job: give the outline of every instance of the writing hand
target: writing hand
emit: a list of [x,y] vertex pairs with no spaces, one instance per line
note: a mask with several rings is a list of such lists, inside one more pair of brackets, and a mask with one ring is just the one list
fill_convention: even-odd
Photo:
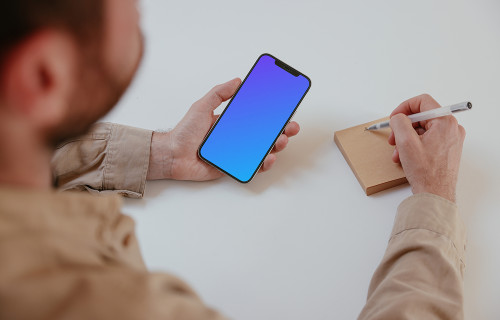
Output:
[[443,117],[412,124],[407,115],[421,112],[441,107],[430,95],[421,95],[405,101],[392,112],[390,124],[393,131],[389,138],[389,143],[396,146],[392,159],[395,162],[400,162],[411,186],[414,194],[426,192],[435,194],[454,202],[456,199],[455,194],[463,143],[465,136],[465,129],[458,124],[454,116]]

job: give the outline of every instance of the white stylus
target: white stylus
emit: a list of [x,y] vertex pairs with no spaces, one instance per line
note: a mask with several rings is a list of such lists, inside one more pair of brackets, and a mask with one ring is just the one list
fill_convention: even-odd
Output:
[[[412,123],[416,123],[416,122],[428,120],[445,116],[451,115],[458,112],[470,110],[472,107],[472,102],[463,102],[454,105],[433,109],[419,113],[410,115],[408,117]],[[370,126],[364,129],[367,130],[377,130],[391,126],[389,121],[385,121]]]

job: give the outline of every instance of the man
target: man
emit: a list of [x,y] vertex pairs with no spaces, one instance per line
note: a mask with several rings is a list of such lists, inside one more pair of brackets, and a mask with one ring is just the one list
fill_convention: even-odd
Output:
[[[155,133],[145,130],[110,124],[99,124],[86,130],[116,103],[131,80],[141,58],[142,46],[135,0],[17,0],[0,3],[0,171],[0,319],[222,319],[221,315],[205,306],[196,294],[182,281],[170,275],[148,273],[142,260],[134,233],[132,220],[120,213],[120,199],[115,195],[97,197],[84,193],[57,193],[52,190],[53,183],[64,189],[81,189],[96,193],[112,192],[140,198],[147,179],[169,179],[206,180],[218,178],[221,174],[197,159],[196,149],[215,119],[214,108],[233,95],[240,82],[236,79],[217,87],[193,105],[179,125],[169,133]],[[407,101],[394,111],[391,123],[394,133],[389,140],[397,148],[392,160],[401,162],[415,195],[401,203],[387,251],[371,282],[367,304],[360,315],[360,319],[423,318],[462,318],[462,289],[464,242],[464,231],[457,212],[454,195],[464,133],[453,116],[424,122],[414,129],[405,115],[440,106],[430,97],[425,95]],[[286,146],[288,138],[298,133],[298,124],[291,122],[279,139],[274,151],[278,152]],[[273,153],[264,161],[263,170],[269,169],[276,159]]]

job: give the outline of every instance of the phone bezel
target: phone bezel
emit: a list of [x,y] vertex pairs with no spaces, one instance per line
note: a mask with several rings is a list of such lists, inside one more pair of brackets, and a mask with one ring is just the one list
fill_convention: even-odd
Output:
[[[278,139],[283,132],[286,126],[290,121],[298,108],[309,91],[311,87],[312,83],[309,77],[293,68],[279,59],[268,53],[263,53],[258,58],[240,85],[235,93],[231,98],[226,107],[217,120],[212,126],[206,135],[197,152],[199,158],[208,164],[232,178],[237,181],[244,184],[248,183],[253,180],[253,179],[262,166],[266,158],[272,151]],[[268,56],[274,59],[277,66],[281,68],[295,76],[295,72],[298,76],[302,76],[307,79],[309,86],[293,110],[291,114],[274,140],[270,148],[262,159],[250,178],[245,181],[239,179],[205,158],[201,154],[201,150],[214,129],[222,118],[231,105],[231,104],[250,75],[259,61],[263,56]]]

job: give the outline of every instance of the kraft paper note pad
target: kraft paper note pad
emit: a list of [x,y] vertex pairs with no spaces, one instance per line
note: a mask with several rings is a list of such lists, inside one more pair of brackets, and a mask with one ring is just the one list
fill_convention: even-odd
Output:
[[369,195],[403,184],[407,182],[405,175],[400,164],[397,164],[392,161],[392,155],[395,148],[387,143],[391,130],[390,128],[371,131],[365,131],[365,127],[388,119],[388,117],[375,121],[335,132],[334,140],[351,168],[366,194]]

